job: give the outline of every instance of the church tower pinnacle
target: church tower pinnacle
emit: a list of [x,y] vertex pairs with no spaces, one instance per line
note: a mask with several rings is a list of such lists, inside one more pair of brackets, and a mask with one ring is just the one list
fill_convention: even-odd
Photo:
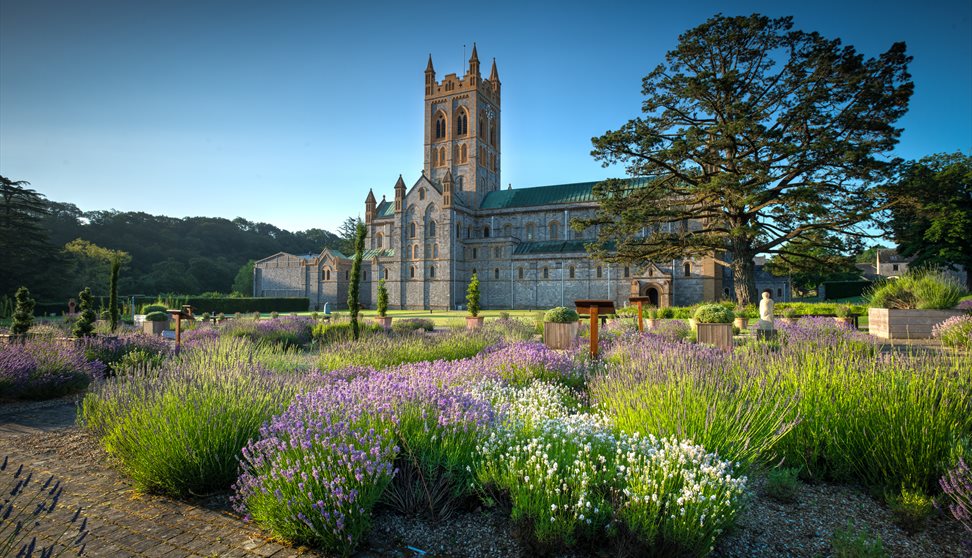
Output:
[[446,175],[450,176],[450,204],[477,208],[486,194],[500,188],[500,111],[499,80],[494,58],[490,80],[482,80],[477,46],[474,42],[467,72],[461,77],[454,73],[447,74],[437,82],[430,56],[425,73],[425,154],[424,175],[444,190]]

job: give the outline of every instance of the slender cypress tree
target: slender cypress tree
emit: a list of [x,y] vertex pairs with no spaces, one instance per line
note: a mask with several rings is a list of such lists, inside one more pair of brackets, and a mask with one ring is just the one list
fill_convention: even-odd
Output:
[[115,332],[119,318],[118,295],[118,280],[122,257],[117,253],[112,256],[109,287],[110,294],[109,299],[109,306],[110,330]]
[[377,292],[377,309],[379,317],[386,318],[388,306],[388,293],[386,288],[384,279],[380,279],[378,283]]
[[479,281],[477,273],[473,273],[469,284],[467,288],[467,308],[470,316],[477,318],[480,310],[480,302]]
[[358,322],[359,304],[359,292],[360,288],[359,281],[361,273],[361,264],[363,257],[365,238],[367,233],[367,229],[362,222],[358,221],[356,232],[354,250],[354,256],[352,265],[349,289],[348,303],[351,320],[352,334],[354,340],[357,341],[359,337],[359,326]]

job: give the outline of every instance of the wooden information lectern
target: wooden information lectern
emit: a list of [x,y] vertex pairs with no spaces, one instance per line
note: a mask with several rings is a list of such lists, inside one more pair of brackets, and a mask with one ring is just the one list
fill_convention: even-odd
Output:
[[609,300],[575,300],[576,311],[581,315],[590,315],[590,337],[591,341],[590,350],[590,354],[592,358],[598,357],[598,318],[617,313],[613,301]]

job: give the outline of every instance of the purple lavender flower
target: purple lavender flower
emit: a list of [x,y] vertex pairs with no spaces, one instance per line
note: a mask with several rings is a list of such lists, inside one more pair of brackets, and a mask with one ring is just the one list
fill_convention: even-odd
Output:
[[0,397],[35,399],[43,399],[55,397],[82,390],[94,379],[103,377],[106,369],[105,365],[98,361],[90,362],[86,360],[81,346],[69,340],[60,341],[34,338],[15,343],[8,343],[0,346]]

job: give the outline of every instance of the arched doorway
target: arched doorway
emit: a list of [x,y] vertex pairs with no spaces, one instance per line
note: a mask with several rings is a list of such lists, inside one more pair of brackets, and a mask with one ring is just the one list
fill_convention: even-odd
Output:
[[642,295],[649,298],[649,306],[659,307],[659,291],[653,286],[646,286]]

